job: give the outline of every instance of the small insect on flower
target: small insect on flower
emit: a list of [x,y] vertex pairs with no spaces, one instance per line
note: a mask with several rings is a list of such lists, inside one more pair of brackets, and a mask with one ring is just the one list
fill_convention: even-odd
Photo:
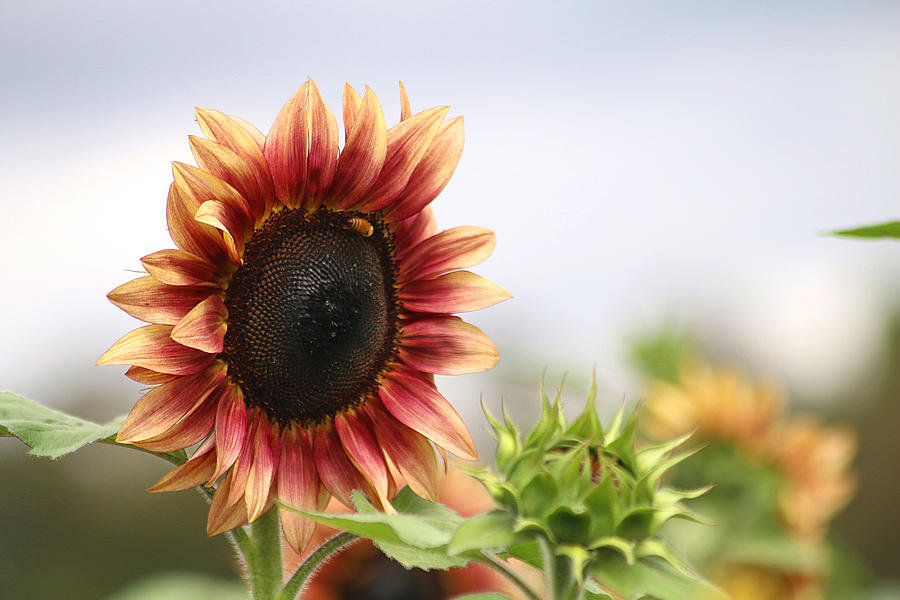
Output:
[[358,233],[364,238],[368,238],[372,236],[374,232],[374,228],[370,222],[361,217],[353,217],[348,220],[347,226],[349,229]]

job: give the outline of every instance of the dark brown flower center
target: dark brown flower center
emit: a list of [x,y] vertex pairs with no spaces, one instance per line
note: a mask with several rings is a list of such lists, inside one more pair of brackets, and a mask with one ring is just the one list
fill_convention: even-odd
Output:
[[224,342],[224,355],[229,365],[229,375],[241,384],[248,405],[259,407],[274,421],[286,426],[293,422],[305,425],[322,422],[349,407],[359,404],[378,387],[379,378],[395,353],[398,327],[392,236],[384,224],[370,216],[321,210],[314,213],[286,209],[273,214],[247,243],[242,264],[236,271],[226,293],[228,324]]

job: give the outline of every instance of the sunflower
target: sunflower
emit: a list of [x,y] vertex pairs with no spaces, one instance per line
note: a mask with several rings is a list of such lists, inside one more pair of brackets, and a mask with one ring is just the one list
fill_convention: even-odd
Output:
[[[447,106],[413,114],[401,83],[401,122],[387,130],[380,103],[368,86],[363,97],[347,84],[343,96],[344,145],[340,150],[337,121],[313,81],[307,81],[283,107],[266,136],[244,120],[213,110],[197,109],[197,120],[206,138],[189,137],[197,167],[176,162],[165,213],[176,249],[161,250],[140,259],[148,274],[112,290],[108,299],[131,315],[150,324],[126,334],[101,356],[97,364],[130,365],[126,376],[153,387],[133,406],[116,439],[157,453],[197,447],[188,461],[163,477],[150,491],[177,491],[200,485],[215,486],[206,529],[211,536],[254,521],[278,500],[310,511],[323,508],[331,496],[349,506],[351,490],[359,489],[385,511],[401,480],[426,498],[437,498],[438,467],[433,445],[467,459],[476,458],[476,448],[462,419],[435,387],[432,374],[459,374],[487,370],[498,362],[497,348],[481,330],[451,314],[488,307],[510,297],[500,286],[464,269],[484,261],[494,249],[494,233],[479,227],[458,227],[439,232],[429,204],[447,185],[462,153],[463,118],[446,119]],[[314,525],[294,512],[280,511],[285,538],[297,551],[306,547]]]

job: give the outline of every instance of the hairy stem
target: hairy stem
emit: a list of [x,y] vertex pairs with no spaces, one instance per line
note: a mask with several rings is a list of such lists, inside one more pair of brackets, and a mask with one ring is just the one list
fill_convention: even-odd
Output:
[[251,537],[256,553],[255,566],[249,566],[252,591],[254,600],[273,600],[282,583],[281,540],[279,519],[277,509],[271,508],[251,524]]
[[347,532],[343,532],[327,540],[311,554],[307,558],[284,586],[278,596],[276,600],[294,600],[308,579],[325,559],[344,546],[358,539],[358,536]]
[[531,600],[541,600],[538,594],[513,571],[506,562],[494,557],[483,556],[476,561],[496,571],[508,579],[513,583]]

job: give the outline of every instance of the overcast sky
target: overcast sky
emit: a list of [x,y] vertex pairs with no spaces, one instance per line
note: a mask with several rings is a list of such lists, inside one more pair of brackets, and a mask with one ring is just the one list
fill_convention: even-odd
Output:
[[[283,103],[309,75],[338,115],[343,83],[372,86],[384,105],[390,126],[399,116],[398,79],[405,81],[415,111],[444,103],[466,118],[466,148],[454,179],[434,206],[442,226],[475,224],[497,231],[495,256],[477,270],[509,289],[515,299],[469,318],[493,337],[501,352],[500,376],[545,366],[583,376],[596,364],[606,387],[620,397],[630,386],[621,346],[628,333],[672,321],[720,336],[747,364],[782,377],[812,396],[848,386],[880,346],[884,317],[896,307],[900,248],[888,243],[853,242],[820,236],[821,231],[900,217],[900,4],[893,2],[740,3],[736,2],[284,2],[233,6],[217,2],[2,2],[0,15],[0,386],[73,411],[72,403],[94,397],[113,398],[112,404],[84,410],[107,418],[129,409],[139,391],[116,368],[92,366],[112,341],[139,324],[106,301],[105,293],[134,276],[140,256],[170,246],[163,209],[173,160],[192,161],[186,135],[199,133],[192,110],[197,104],[242,116],[266,131]],[[446,381],[444,389],[472,420],[479,392],[497,396],[505,384],[485,374]]]

